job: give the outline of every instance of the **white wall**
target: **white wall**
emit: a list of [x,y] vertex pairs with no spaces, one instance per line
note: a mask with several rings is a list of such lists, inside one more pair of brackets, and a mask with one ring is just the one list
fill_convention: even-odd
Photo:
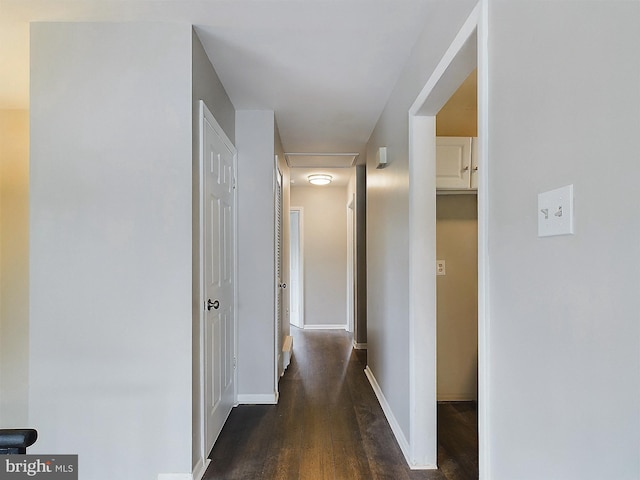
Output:
[[344,328],[347,323],[347,221],[346,207],[348,202],[347,187],[293,186],[291,190],[291,205],[304,208],[304,229],[303,233],[304,243],[304,328],[332,326],[338,328]]
[[3,428],[28,426],[28,382],[29,346],[28,331],[29,235],[29,113],[25,110],[0,110],[0,315],[0,424]]
[[462,194],[458,195],[438,195],[436,202],[436,245],[437,259],[446,261],[446,275],[437,277],[437,400],[444,401],[476,400],[477,396],[478,340],[477,334],[478,318],[478,283],[477,200],[476,195]]
[[[425,30],[419,39],[373,132],[367,146],[367,299],[367,326],[368,366],[375,377],[404,436],[409,438],[409,277],[409,216],[408,110],[474,6],[476,1],[458,1],[433,4],[432,14],[425,22]],[[376,169],[375,154],[379,146],[387,146],[390,165],[381,171]]]
[[192,34],[190,25],[94,23],[36,23],[31,26],[31,165],[30,394],[29,421],[41,434],[31,452],[78,453],[83,478],[110,480],[116,478],[156,478],[159,473],[190,473],[192,464],[191,432],[192,290],[192,116],[191,62]]
[[[533,479],[593,480],[603,478],[628,480],[640,478],[640,241],[640,203],[636,197],[640,175],[637,140],[640,136],[640,6],[639,2],[552,2],[495,0],[490,5],[489,136],[489,292],[489,476],[492,480]],[[573,183],[575,190],[575,236],[537,238],[537,193]]]
[[200,298],[200,234],[199,230],[200,212],[200,192],[199,164],[200,158],[199,135],[200,110],[199,101],[203,100],[229,138],[233,141],[235,134],[235,110],[210,61],[195,31],[192,36],[192,121],[193,141],[192,145],[193,161],[193,181],[192,185],[193,203],[192,218],[193,224],[192,247],[193,258],[192,273],[192,305],[193,321],[192,330],[193,334],[192,347],[193,354],[192,363],[192,384],[193,388],[192,403],[193,418],[192,423],[192,460],[193,466],[203,465],[208,452],[201,452],[203,417],[201,410],[201,398],[200,379],[201,373],[200,344],[201,340],[200,331],[200,317],[204,307]]
[[238,317],[238,400],[242,403],[272,403],[276,401],[274,331],[275,292],[274,185],[274,111],[258,111],[238,110],[236,114],[236,146],[238,154],[238,289],[239,296]]

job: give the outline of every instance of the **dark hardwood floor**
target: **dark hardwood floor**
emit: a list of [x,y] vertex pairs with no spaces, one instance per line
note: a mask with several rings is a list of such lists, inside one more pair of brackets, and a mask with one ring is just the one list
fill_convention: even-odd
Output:
[[409,468],[363,371],[366,364],[366,351],[352,351],[350,335],[343,331],[302,331],[295,328],[293,359],[280,383],[280,399],[278,405],[239,406],[233,410],[210,455],[211,463],[204,477],[208,480],[261,479],[331,479],[335,480],[374,479],[474,480],[478,478],[477,441],[474,404],[442,404],[438,406],[440,443],[438,452],[440,471],[413,471]]

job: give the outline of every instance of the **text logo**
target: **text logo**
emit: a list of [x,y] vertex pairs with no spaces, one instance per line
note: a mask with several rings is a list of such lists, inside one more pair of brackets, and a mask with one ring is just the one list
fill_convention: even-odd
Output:
[[0,480],[38,479],[57,480],[78,480],[78,455],[0,455]]

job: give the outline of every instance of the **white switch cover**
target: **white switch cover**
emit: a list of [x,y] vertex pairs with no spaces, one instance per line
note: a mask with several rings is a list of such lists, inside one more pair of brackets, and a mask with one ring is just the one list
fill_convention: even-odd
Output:
[[538,237],[574,234],[573,209],[573,185],[569,185],[554,190],[538,194]]
[[446,275],[445,261],[443,260],[437,260],[437,270],[436,268],[437,275]]

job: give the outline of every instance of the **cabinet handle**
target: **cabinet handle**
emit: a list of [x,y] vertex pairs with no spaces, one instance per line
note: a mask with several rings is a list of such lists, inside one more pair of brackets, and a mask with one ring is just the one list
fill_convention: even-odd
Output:
[[479,171],[478,170],[478,166],[475,166],[473,170],[475,172]]
[[465,166],[463,170],[463,172],[468,172],[469,170],[469,166]]

